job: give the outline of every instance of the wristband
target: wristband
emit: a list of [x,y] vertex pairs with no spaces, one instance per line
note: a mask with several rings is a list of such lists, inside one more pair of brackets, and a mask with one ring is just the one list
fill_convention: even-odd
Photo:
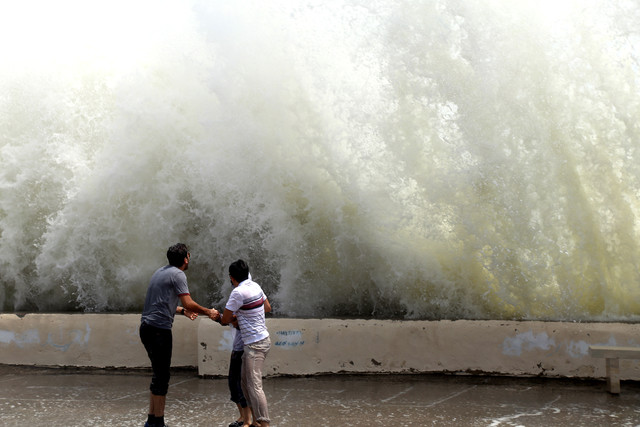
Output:
[[186,308],[182,307],[180,314],[184,315],[185,311],[185,309]]

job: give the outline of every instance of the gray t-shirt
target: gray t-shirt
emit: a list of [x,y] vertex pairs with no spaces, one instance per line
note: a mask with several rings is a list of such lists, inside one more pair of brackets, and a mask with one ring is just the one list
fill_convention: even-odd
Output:
[[147,291],[144,308],[141,319],[142,322],[155,327],[165,329],[171,329],[173,322],[176,310],[180,300],[179,296],[189,295],[186,276],[184,272],[178,268],[173,266],[168,265],[158,269],[152,276]]

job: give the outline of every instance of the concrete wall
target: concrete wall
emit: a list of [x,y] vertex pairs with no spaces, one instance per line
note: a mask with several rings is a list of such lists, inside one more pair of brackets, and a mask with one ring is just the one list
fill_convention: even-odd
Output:
[[[603,378],[605,374],[605,361],[588,356],[588,346],[594,344],[640,346],[640,324],[488,321],[399,321],[312,319],[267,319],[273,345],[265,369],[266,374],[308,375],[322,373],[462,373],[524,376],[535,375],[555,377]],[[31,314],[21,317],[11,314],[0,314],[0,364],[20,365],[141,368],[150,366],[138,337],[139,314]],[[227,373],[232,340],[232,330],[203,318],[193,321],[177,315],[174,327],[173,367],[197,367],[200,375],[223,376]],[[640,380],[640,361],[621,359],[621,379]]]
[[[138,331],[140,320],[140,314],[31,314],[21,317],[11,314],[0,314],[0,364],[53,366],[104,367],[118,367],[139,368],[151,366],[139,338]],[[193,322],[182,316],[177,316],[174,325],[173,342],[174,348],[172,361],[173,366],[181,366],[193,367],[197,365],[197,321]]]

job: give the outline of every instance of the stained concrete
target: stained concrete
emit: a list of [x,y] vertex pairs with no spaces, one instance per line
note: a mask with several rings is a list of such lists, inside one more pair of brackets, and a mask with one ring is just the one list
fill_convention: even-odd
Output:
[[[343,375],[339,376],[289,377],[271,377],[264,380],[273,426],[416,426],[420,425],[461,426],[635,426],[640,424],[640,382],[622,381],[622,395],[614,396],[605,392],[603,380],[531,379],[500,377],[425,375],[375,375],[363,376]],[[0,366],[0,426],[143,426],[145,419],[150,375],[147,371],[51,369]],[[200,378],[194,370],[173,372],[167,403],[166,423],[171,427],[226,426],[236,417],[235,405],[229,401],[226,379]]]
[[[273,346],[265,363],[265,375],[283,375],[350,373],[469,373],[491,375],[562,377],[601,379],[605,377],[605,360],[590,357],[588,349],[590,345],[640,346],[640,324],[515,321],[410,321],[342,319],[289,319],[267,318]],[[21,317],[14,314],[0,314],[0,364],[16,365],[139,368],[149,367],[149,361],[138,335],[140,314],[43,314],[33,313]],[[230,329],[202,317],[193,322],[183,316],[176,316],[173,331],[174,342],[172,366],[198,368],[201,375],[226,375],[232,340]],[[622,360],[620,364],[620,378],[640,381],[640,360]]]

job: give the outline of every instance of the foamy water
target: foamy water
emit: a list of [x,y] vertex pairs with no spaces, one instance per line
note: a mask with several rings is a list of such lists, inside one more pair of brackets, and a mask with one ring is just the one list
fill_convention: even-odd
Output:
[[230,290],[226,272],[230,261],[246,258],[279,315],[422,318],[510,318],[572,320],[634,320],[640,311],[640,202],[640,6],[635,1],[361,1],[164,2],[17,2],[0,6],[0,36],[11,43],[0,44],[0,306],[4,311],[25,310],[129,311],[141,309],[149,277],[165,260],[166,247],[181,240],[190,246],[193,260],[188,273],[191,292],[200,303],[221,304]]

